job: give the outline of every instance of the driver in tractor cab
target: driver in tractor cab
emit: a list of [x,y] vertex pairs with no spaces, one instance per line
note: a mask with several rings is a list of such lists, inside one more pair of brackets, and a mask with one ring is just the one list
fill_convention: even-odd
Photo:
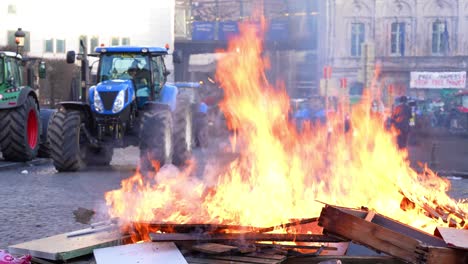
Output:
[[148,85],[147,79],[142,76],[141,75],[141,70],[136,66],[131,66],[127,71],[128,73],[134,81],[135,83],[136,88],[137,90],[140,88],[149,86]]

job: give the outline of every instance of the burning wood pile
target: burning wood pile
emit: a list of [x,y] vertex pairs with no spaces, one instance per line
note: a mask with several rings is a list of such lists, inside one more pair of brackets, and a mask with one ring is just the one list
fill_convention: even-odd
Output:
[[[162,168],[156,175],[142,175],[138,173],[122,182],[122,188],[105,194],[110,216],[119,218],[127,226],[124,237],[119,231],[105,231],[105,237],[91,239],[88,235],[73,237],[61,236],[58,244],[71,246],[49,254],[36,254],[37,259],[70,260],[78,254],[61,254],[72,248],[82,256],[92,253],[93,247],[97,263],[126,263],[123,258],[139,252],[160,260],[152,259],[151,263],[316,263],[324,261],[355,263],[468,263],[467,220],[468,202],[456,201],[447,195],[451,183],[427,169],[420,174],[410,167],[407,151],[398,149],[395,140],[396,131],[383,127],[383,116],[369,115],[371,96],[361,104],[352,108],[342,100],[336,111],[328,114],[326,124],[306,124],[300,132],[291,124],[289,116],[289,99],[283,87],[272,87],[268,82],[264,71],[270,67],[270,62],[265,58],[258,27],[242,23],[240,27],[241,36],[232,40],[217,68],[217,77],[224,91],[224,98],[219,107],[227,115],[228,127],[236,133],[230,139],[232,152],[238,153],[238,158],[216,172],[211,183],[207,180],[209,172],[193,177],[194,164],[189,164],[185,170],[167,174]],[[106,247],[132,236],[131,243],[106,254]],[[28,245],[13,246],[17,253],[44,252]],[[351,128],[344,130],[344,117],[350,113]],[[117,255],[121,259],[108,259]],[[86,246],[79,247],[86,240]]]
[[264,228],[248,226],[205,224],[173,224],[150,222],[134,222],[124,230],[117,228],[115,220],[101,225],[94,225],[89,229],[16,245],[9,248],[11,252],[18,254],[31,254],[33,258],[32,263],[48,264],[53,263],[95,263],[99,264],[164,263],[292,263],[467,263],[468,259],[468,229],[437,228],[433,236],[367,209],[353,209],[326,205],[322,210],[319,218],[298,219],[282,225]]

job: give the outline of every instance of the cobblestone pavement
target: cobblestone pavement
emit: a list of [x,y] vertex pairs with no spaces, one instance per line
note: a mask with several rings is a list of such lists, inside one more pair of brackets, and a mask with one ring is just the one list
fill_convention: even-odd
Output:
[[[76,173],[56,173],[51,163],[43,165],[17,168],[0,172],[0,249],[4,249],[10,245],[84,228],[88,225],[77,223],[74,218],[73,211],[80,207],[96,210],[97,214],[91,222],[102,220],[105,214],[104,192],[119,188],[121,180],[126,178],[133,174],[138,157],[138,149],[132,147],[124,150],[116,149],[111,168],[92,168]],[[457,199],[468,198],[468,178],[460,177],[450,177],[454,187],[449,193],[452,197]],[[466,164],[463,161],[468,155],[462,156],[465,151],[463,145],[449,140],[442,149],[456,155],[458,162],[452,160],[453,164]],[[411,147],[410,151],[412,159],[427,158],[426,147],[427,142],[421,145]],[[447,154],[441,152],[437,154],[440,158],[441,166],[445,166],[444,161],[448,159]],[[206,153],[196,152],[197,157],[213,156],[214,153]],[[225,143],[217,143],[220,150],[229,147]],[[232,160],[234,156],[225,156],[225,162]],[[210,165],[210,161],[201,159],[205,164]],[[218,161],[211,166],[220,166]],[[199,174],[204,172],[200,170]]]
[[[0,170],[0,249],[5,249],[10,245],[85,228],[90,226],[75,221],[73,211],[81,207],[96,211],[96,215],[92,218],[91,223],[106,219],[106,209],[104,194],[108,191],[120,188],[121,181],[134,174],[139,152],[137,147],[130,147],[125,149],[116,149],[110,167],[98,167],[90,168],[74,173],[57,173],[51,162],[47,164],[38,166],[25,166],[8,170]],[[194,153],[200,163],[219,167],[219,159],[215,164],[211,164],[204,156],[218,156],[211,153],[215,150],[202,150],[196,149]],[[212,140],[211,144],[216,144],[218,150],[227,148],[226,142],[222,143]],[[230,162],[234,157],[228,155],[224,157],[225,162]],[[195,172],[199,174],[203,173],[203,166]]]

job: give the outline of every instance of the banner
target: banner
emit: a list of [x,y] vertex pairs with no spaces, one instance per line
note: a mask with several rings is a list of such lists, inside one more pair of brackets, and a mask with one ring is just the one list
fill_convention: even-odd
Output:
[[289,40],[289,24],[288,20],[284,19],[273,19],[268,26],[268,30],[266,33],[266,39],[269,41],[285,41]]
[[411,88],[441,89],[447,88],[458,89],[465,89],[466,83],[466,71],[461,72],[411,72],[410,87]]
[[238,35],[239,33],[238,22],[234,21],[224,21],[219,23],[218,39],[221,41],[226,41],[232,36]]
[[214,40],[215,26],[215,22],[206,22],[196,21],[192,23],[192,40],[203,41],[205,41]]

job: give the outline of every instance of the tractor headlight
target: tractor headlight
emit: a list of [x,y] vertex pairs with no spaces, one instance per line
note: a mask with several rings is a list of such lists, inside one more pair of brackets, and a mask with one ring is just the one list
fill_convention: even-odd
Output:
[[125,101],[125,94],[126,90],[121,90],[118,94],[114,102],[113,108],[112,111],[114,113],[120,112],[123,109]]
[[94,93],[94,107],[95,111],[100,112],[98,113],[102,113],[104,109],[104,107],[100,96],[98,92],[98,91],[95,90]]

